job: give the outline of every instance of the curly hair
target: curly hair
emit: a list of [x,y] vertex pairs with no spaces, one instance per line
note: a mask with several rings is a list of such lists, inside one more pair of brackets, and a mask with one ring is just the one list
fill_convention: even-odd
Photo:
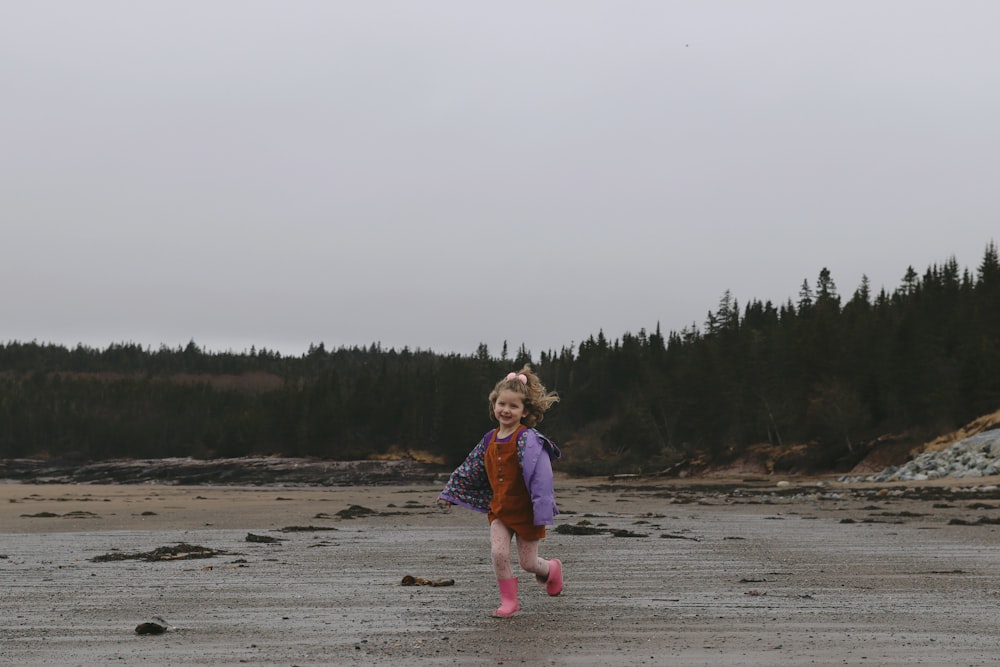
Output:
[[[495,415],[494,407],[500,392],[504,390],[508,390],[521,395],[524,403],[524,414],[521,422],[530,429],[542,421],[545,413],[552,405],[560,400],[556,392],[548,392],[529,364],[525,364],[520,371],[497,382],[495,386],[489,395],[489,415],[492,421],[498,421]],[[523,383],[517,375],[523,375],[527,381]]]

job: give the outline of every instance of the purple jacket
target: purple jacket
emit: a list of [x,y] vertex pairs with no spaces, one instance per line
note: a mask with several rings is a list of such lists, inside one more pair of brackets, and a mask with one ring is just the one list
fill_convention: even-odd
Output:
[[[561,453],[556,445],[534,429],[527,429],[522,431],[517,440],[517,454],[522,470],[523,477],[532,500],[534,525],[549,525],[554,523],[554,517],[558,512],[554,497],[554,488],[551,462],[561,458]],[[439,499],[483,513],[488,512],[493,493],[488,478],[484,460],[486,449],[494,432],[490,430],[480,441],[464,461],[451,475]]]

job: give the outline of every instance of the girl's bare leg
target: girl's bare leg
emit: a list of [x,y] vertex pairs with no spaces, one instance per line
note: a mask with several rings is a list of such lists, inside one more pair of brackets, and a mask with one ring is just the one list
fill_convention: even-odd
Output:
[[[498,580],[510,579],[514,576],[510,561],[510,545],[513,534],[499,519],[495,519],[490,525],[491,553],[493,567]],[[520,540],[518,546],[520,554]]]
[[546,579],[549,573],[549,562],[539,557],[538,556],[539,540],[522,540],[519,536],[517,539],[517,548],[520,567],[527,572],[534,573],[541,580]]

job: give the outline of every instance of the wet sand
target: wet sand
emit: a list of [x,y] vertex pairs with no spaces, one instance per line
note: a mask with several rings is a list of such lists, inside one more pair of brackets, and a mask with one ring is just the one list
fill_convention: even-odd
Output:
[[[566,585],[563,595],[550,599],[528,574],[520,573],[522,612],[509,620],[489,616],[499,601],[489,562],[487,530],[483,516],[458,508],[443,513],[433,504],[439,485],[328,488],[48,485],[0,484],[0,665],[499,665],[983,665],[1000,663],[998,521],[1000,516],[998,480],[848,486],[805,479],[778,488],[773,480],[697,482],[557,480],[561,530],[596,534],[549,533],[541,553],[564,561]],[[129,556],[182,543],[222,552],[208,559],[92,561],[102,555]],[[401,586],[404,575],[455,581],[453,587]],[[133,629],[159,616],[168,626],[163,635],[139,636]],[[247,542],[247,533],[280,541]]]

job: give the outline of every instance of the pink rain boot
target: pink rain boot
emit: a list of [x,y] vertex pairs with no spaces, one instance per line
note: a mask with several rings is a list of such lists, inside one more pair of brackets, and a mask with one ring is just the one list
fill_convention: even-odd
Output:
[[500,589],[502,605],[491,614],[495,617],[508,617],[518,612],[520,608],[518,601],[518,579],[516,577],[507,579],[498,579],[498,584]]
[[560,594],[563,588],[562,565],[560,560],[554,558],[549,560],[549,573],[545,583],[547,593],[551,596],[556,596]]

